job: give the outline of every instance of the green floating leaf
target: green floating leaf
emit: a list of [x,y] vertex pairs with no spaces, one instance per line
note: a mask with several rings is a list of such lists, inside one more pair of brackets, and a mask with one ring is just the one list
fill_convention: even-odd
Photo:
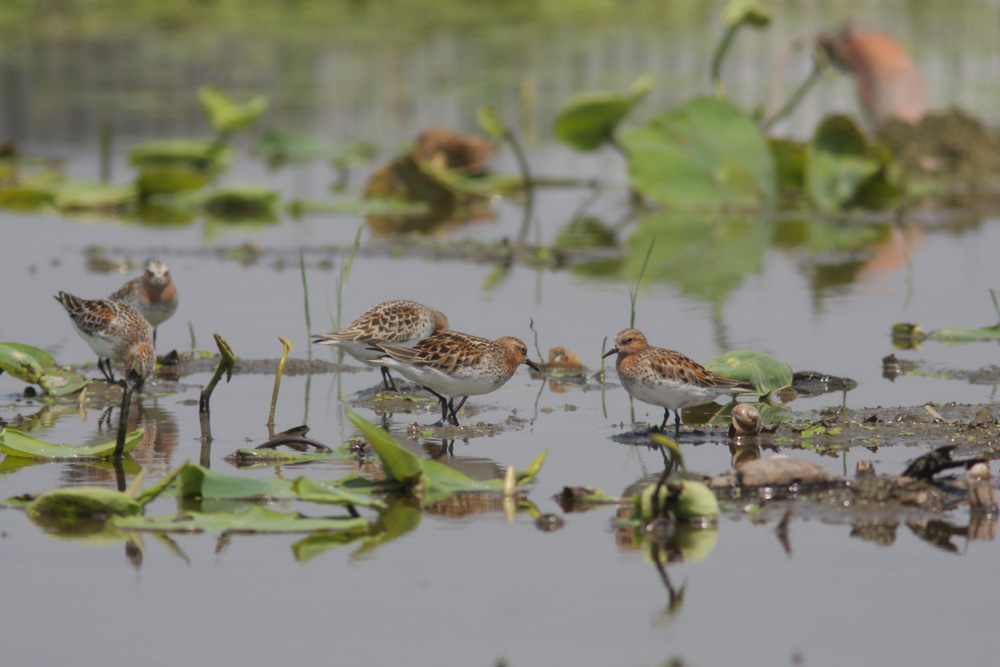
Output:
[[825,118],[815,130],[806,166],[806,185],[813,202],[823,211],[833,211],[846,207],[857,199],[864,189],[879,189],[874,180],[886,181],[882,174],[891,159],[886,152],[877,148],[849,117],[841,115],[833,115]]
[[751,383],[756,387],[758,395],[766,395],[790,385],[792,381],[792,367],[763,352],[752,350],[737,350],[722,354],[708,361],[704,366],[709,370],[721,375],[737,380]]
[[0,207],[24,212],[33,211],[54,204],[56,199],[56,188],[50,184],[33,184],[25,183],[0,188]]
[[24,344],[3,341],[0,345],[0,371],[5,371],[14,377],[23,381],[40,385],[45,393],[56,396],[68,395],[77,392],[90,382],[79,373],[57,366],[53,357],[43,350]]
[[424,466],[428,462],[422,462],[417,456],[403,448],[392,436],[352,412],[348,412],[348,418],[366,437],[381,460],[387,474],[393,479],[407,487],[414,486],[421,482]]
[[142,196],[161,195],[166,195],[184,191],[200,189],[209,183],[210,177],[204,171],[193,169],[187,166],[168,165],[168,166],[149,167],[140,171],[137,181],[137,186]]
[[694,98],[672,111],[655,118],[643,127],[623,132],[621,142],[628,156],[628,167],[633,187],[665,207],[680,209],[717,209],[727,207],[758,208],[769,204],[775,199],[777,179],[773,155],[764,136],[753,120],[731,103],[713,98]]
[[[34,438],[22,432],[7,428],[0,431],[0,450],[9,456],[33,459],[62,460],[76,460],[109,458],[114,455],[116,441],[90,446],[75,446],[51,444]],[[124,452],[130,452],[143,438],[146,432],[141,428],[129,433],[126,437]]]
[[250,478],[243,476],[232,476],[220,474],[198,465],[187,463],[180,471],[177,478],[178,496],[184,498],[199,498],[203,500],[269,500],[298,498],[298,494],[293,490],[291,482],[279,479],[263,478]]
[[185,168],[208,174],[216,174],[226,170],[229,166],[230,154],[229,148],[214,141],[198,139],[169,139],[146,142],[132,149],[129,154],[130,164],[140,170],[172,167]]
[[599,148],[606,143],[613,143],[616,129],[632,109],[648,92],[651,85],[651,78],[643,75],[633,83],[628,95],[606,92],[581,94],[573,97],[563,108],[555,120],[555,134],[558,139],[580,151],[590,151]]
[[214,86],[204,85],[198,89],[198,98],[213,128],[221,134],[225,134],[248,127],[254,124],[268,107],[268,99],[264,96],[260,95],[243,104],[237,104],[233,102]]
[[368,533],[369,522],[361,517],[309,518],[297,513],[281,513],[253,506],[245,511],[236,513],[213,513],[187,512],[176,516],[158,517],[130,516],[113,518],[111,524],[114,528],[125,530],[176,532],[224,532],[247,533],[282,533],[328,531],[343,531],[361,534]]
[[141,513],[142,505],[125,493],[98,487],[80,487],[54,490],[41,495],[27,507],[27,515],[34,521],[50,519],[70,520],[99,517],[107,515],[118,516],[131,516]]
[[805,174],[809,151],[809,145],[801,141],[779,138],[768,138],[768,143],[774,158],[779,185],[784,188],[801,191],[805,188]]
[[945,327],[941,329],[933,331],[927,334],[927,338],[945,344],[959,344],[973,342],[980,342],[1000,340],[1000,323],[995,326],[971,329],[959,327]]
[[292,490],[304,501],[328,504],[365,506],[380,509],[386,509],[385,503],[370,496],[355,493],[345,488],[340,483],[329,481],[315,481],[304,477],[300,477],[292,483]]
[[99,183],[67,180],[60,185],[56,191],[54,204],[59,210],[65,212],[101,212],[118,214],[128,212],[134,209],[138,202],[138,192],[134,185],[116,186]]

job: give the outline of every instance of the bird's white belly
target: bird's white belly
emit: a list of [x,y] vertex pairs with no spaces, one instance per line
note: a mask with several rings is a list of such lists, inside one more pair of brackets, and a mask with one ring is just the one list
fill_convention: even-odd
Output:
[[651,385],[644,383],[629,383],[622,379],[622,383],[633,397],[644,402],[673,410],[681,408],[705,404],[712,401],[721,394],[715,388],[706,388],[678,382],[662,382]]
[[414,382],[428,387],[441,394],[451,397],[478,395],[488,393],[502,384],[499,380],[504,379],[482,374],[469,372],[450,375],[436,369],[409,365],[387,357],[372,363],[387,367]]

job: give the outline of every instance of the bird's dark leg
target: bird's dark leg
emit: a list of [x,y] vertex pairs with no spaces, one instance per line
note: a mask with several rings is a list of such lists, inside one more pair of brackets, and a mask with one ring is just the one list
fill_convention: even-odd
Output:
[[390,374],[388,368],[382,367],[380,368],[386,391],[387,390],[398,391]]
[[114,383],[115,381],[110,358],[99,358],[98,367],[108,382]]
[[[680,409],[675,409],[675,441],[679,440],[681,421],[681,413]],[[666,426],[666,420],[663,425]]]
[[440,400],[442,408],[442,417],[440,421],[440,425],[445,425],[449,419],[449,409],[448,400],[442,395],[425,385],[422,387]]
[[[461,410],[467,400],[468,396],[464,396],[460,402],[457,406],[452,405],[451,410],[451,420],[454,425],[457,426],[459,425],[457,417],[457,412]],[[451,402],[453,405],[453,398]]]
[[[669,409],[665,408],[664,411],[664,417],[662,422],[660,426],[659,425],[659,430],[661,433],[664,432],[669,419]],[[655,430],[655,427],[652,428]]]

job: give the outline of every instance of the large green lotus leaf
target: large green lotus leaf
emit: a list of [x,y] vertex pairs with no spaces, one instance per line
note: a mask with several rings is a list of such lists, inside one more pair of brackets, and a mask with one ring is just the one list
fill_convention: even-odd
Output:
[[189,463],[182,467],[177,478],[178,496],[184,498],[199,498],[205,500],[258,500],[291,499],[297,498],[298,494],[292,489],[292,483],[286,480],[267,478],[251,478],[243,476],[224,475],[194,464]]
[[223,93],[213,86],[203,84],[198,91],[198,98],[211,124],[216,131],[222,134],[231,132],[248,127],[254,124],[268,107],[268,99],[264,96],[260,95],[243,104],[236,104],[226,97]]
[[[0,431],[0,450],[9,456],[36,459],[69,460],[109,458],[114,455],[116,441],[90,446],[76,446],[51,444],[34,438],[22,432],[8,428]],[[129,452],[141,441],[145,434],[145,430],[140,428],[126,435],[124,453]]]
[[129,155],[131,165],[140,170],[165,167],[184,167],[211,174],[217,174],[227,169],[229,165],[230,151],[228,147],[211,140],[193,139],[167,139],[146,142],[132,149]]
[[210,177],[203,171],[194,169],[185,165],[168,165],[166,166],[149,167],[141,170],[137,179],[137,185],[140,192],[144,195],[165,195],[190,190],[200,189],[209,183]]
[[[731,414],[733,406],[737,404],[732,402],[725,405],[713,402],[698,406],[683,408],[683,420],[685,424],[694,425],[731,425]],[[766,402],[748,403],[757,409],[763,425],[770,426],[790,419],[791,412],[788,407],[764,401]]]
[[704,365],[707,369],[720,375],[741,381],[753,383],[759,395],[765,395],[792,384],[792,367],[763,352],[752,350],[738,350],[725,353],[710,360]]
[[809,146],[803,142],[794,140],[778,138],[769,138],[768,143],[774,157],[779,186],[800,191],[805,187],[805,173],[809,150]]
[[732,103],[712,98],[694,98],[675,110],[654,118],[645,126],[621,133],[621,142],[628,157],[628,167],[633,188],[667,208],[682,209],[760,208],[772,202],[776,195],[777,178],[773,155],[765,137],[755,123]]
[[878,172],[882,165],[866,137],[850,117],[839,115],[832,115],[824,119],[815,131],[806,166],[806,185],[811,198],[822,211],[833,211],[842,208],[853,200],[864,183]]
[[59,489],[42,494],[27,507],[27,514],[33,521],[44,518],[76,519],[106,515],[129,516],[139,514],[143,506],[126,493],[99,487],[80,487],[76,488]]
[[643,275],[643,281],[675,283],[684,293],[714,303],[742,284],[746,276],[761,273],[773,229],[768,221],[744,216],[727,216],[677,212],[643,217],[627,242],[628,255],[624,263],[626,277],[633,281],[638,278],[651,242],[656,239]]
[[292,489],[304,501],[328,504],[369,506],[378,509],[386,509],[385,503],[370,496],[352,492],[346,489],[336,481],[321,481],[311,480],[305,477],[298,477],[292,484]]
[[364,434],[381,460],[387,474],[393,479],[407,487],[420,483],[423,472],[423,466],[421,461],[417,456],[403,448],[391,435],[350,411],[347,418]]
[[627,95],[607,92],[579,94],[570,99],[560,112],[555,121],[555,134],[558,139],[578,150],[585,151],[594,150],[613,140],[616,129],[633,108],[648,92],[651,82],[648,76],[638,78]]
[[245,511],[237,513],[213,513],[187,512],[175,516],[157,517],[134,516],[113,518],[111,524],[115,528],[123,530],[161,531],[168,532],[226,532],[249,533],[280,533],[326,531],[367,531],[369,524],[366,519],[358,517],[310,518],[297,513],[284,513],[272,511],[258,506],[253,506]]
[[50,354],[38,348],[19,343],[3,342],[0,346],[0,370],[5,371],[16,378],[31,383],[39,384],[47,394],[58,396],[74,393],[88,384],[89,380],[76,372],[58,367]]

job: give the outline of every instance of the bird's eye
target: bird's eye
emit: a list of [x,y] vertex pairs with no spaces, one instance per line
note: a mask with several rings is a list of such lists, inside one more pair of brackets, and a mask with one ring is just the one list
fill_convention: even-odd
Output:
[[526,347],[521,347],[520,349],[521,353],[526,355],[527,353]]
[[626,343],[629,343],[634,342],[634,338],[630,337],[626,339]]

